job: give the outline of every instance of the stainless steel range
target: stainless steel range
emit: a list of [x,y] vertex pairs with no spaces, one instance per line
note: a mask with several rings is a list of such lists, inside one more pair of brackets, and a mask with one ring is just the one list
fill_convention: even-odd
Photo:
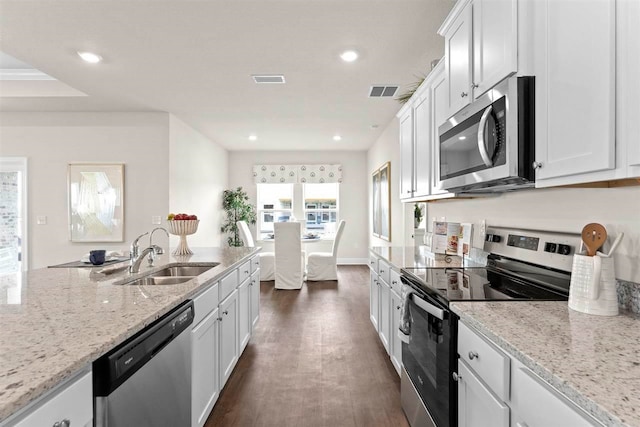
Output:
[[489,253],[486,267],[472,268],[402,268],[403,296],[410,295],[407,304],[410,316],[409,335],[403,343],[401,389],[402,406],[412,427],[457,427],[457,386],[453,374],[457,365],[457,316],[449,308],[449,303],[455,301],[555,301],[568,299],[572,256],[579,248],[580,234],[573,234],[492,227],[488,229],[483,248]]

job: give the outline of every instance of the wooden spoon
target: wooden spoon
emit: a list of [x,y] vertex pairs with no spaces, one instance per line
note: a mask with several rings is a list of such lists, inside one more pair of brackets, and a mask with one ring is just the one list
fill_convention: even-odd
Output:
[[607,233],[605,227],[600,224],[596,223],[590,223],[583,228],[581,236],[584,243],[587,249],[587,255],[592,256],[596,255],[596,251],[603,245],[607,238]]

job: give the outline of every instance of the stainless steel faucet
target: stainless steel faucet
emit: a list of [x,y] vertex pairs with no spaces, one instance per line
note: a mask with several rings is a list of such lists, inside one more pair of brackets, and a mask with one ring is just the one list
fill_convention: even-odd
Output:
[[130,247],[130,258],[131,262],[133,262],[138,258],[139,254],[139,245],[138,243],[139,239],[148,234],[149,234],[149,232],[145,232],[134,239]]
[[151,266],[153,262],[153,256],[158,253],[158,250],[162,251],[162,248],[156,245],[152,245],[142,250],[138,257],[132,260],[129,269],[130,273],[138,273],[142,262],[145,256],[149,254],[149,265]]

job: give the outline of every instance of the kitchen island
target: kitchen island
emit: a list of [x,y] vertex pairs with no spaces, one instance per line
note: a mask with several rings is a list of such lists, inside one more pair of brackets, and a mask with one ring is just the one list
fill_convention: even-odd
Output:
[[[103,267],[40,269],[19,274],[0,277],[0,376],[0,421],[5,419],[73,375],[99,357],[222,277],[230,270],[237,267],[259,252],[260,248],[244,248],[194,248],[195,255],[185,256],[162,255],[157,258],[154,267],[148,268],[145,261],[138,274],[130,274],[126,269],[110,274],[98,273]],[[157,286],[133,286],[119,284],[175,263],[214,263],[220,264],[185,283]],[[113,269],[113,265],[103,269]]]

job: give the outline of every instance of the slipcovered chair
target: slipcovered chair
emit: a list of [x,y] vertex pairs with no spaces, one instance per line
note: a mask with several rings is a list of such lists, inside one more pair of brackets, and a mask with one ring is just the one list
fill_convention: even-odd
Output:
[[[261,251],[259,254],[260,260],[260,281],[271,281],[275,279],[275,256],[274,252],[265,252]],[[239,232],[245,246],[248,247],[255,247],[255,243],[247,223],[244,221],[238,221],[237,224]]]
[[275,289],[300,289],[304,280],[303,276],[304,268],[301,246],[301,230],[300,223],[294,222],[274,223],[275,259]]
[[313,252],[308,255],[307,264],[307,281],[338,280],[337,275],[337,255],[338,247],[345,225],[345,221],[340,221],[333,244],[332,252]]

